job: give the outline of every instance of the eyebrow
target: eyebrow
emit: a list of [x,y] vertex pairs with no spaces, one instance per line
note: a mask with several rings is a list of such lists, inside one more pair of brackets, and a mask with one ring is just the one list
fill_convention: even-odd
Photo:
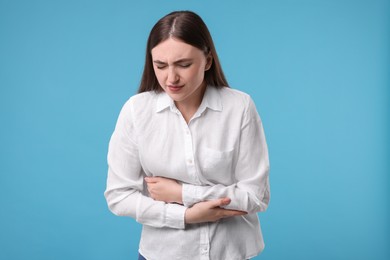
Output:
[[[185,62],[191,62],[194,60],[189,58],[183,58],[185,59],[180,59],[174,62],[174,64],[177,64]],[[157,64],[162,64],[160,65],[166,64],[168,64],[164,62],[159,60],[154,60],[153,62]]]

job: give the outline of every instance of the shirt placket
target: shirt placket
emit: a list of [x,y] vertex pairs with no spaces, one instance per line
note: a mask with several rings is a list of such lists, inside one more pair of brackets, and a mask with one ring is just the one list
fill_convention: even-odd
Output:
[[209,227],[208,223],[202,223],[204,224],[200,224],[200,259],[203,260],[210,260],[209,253],[210,249],[209,232]]
[[200,181],[196,172],[193,144],[192,139],[192,135],[189,126],[185,121],[185,120],[179,111],[178,110],[178,114],[179,114],[181,118],[181,122],[184,133],[184,141],[185,157],[188,173],[196,183],[200,184]]
[[[180,116],[182,120],[181,121],[184,132],[184,139],[185,155],[187,168],[189,175],[193,178],[195,182],[200,184],[200,181],[196,172],[195,162],[194,157],[194,152],[191,131],[189,125],[185,121],[185,120],[178,109],[177,112]],[[209,232],[209,228],[208,223],[201,223],[199,231],[200,233],[200,242],[199,240],[200,248],[200,260],[210,260],[209,253],[210,249]]]

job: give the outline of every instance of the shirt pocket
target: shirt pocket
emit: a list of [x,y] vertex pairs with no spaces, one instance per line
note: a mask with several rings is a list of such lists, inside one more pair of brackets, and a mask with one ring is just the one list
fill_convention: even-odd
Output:
[[234,149],[230,149],[225,151],[216,150],[205,147],[202,152],[200,160],[202,171],[203,176],[208,180],[216,184],[221,184],[228,185],[232,184],[234,178],[233,161]]

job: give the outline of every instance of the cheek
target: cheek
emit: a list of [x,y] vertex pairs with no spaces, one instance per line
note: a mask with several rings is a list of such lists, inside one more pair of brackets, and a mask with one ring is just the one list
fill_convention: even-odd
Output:
[[204,70],[200,70],[197,75],[197,79],[199,82],[200,83],[204,81],[205,71]]
[[154,70],[155,75],[157,79],[160,84],[164,82],[164,73],[158,70]]
[[204,77],[204,70],[200,69],[198,69],[191,72],[191,80],[197,83],[199,83],[203,81]]

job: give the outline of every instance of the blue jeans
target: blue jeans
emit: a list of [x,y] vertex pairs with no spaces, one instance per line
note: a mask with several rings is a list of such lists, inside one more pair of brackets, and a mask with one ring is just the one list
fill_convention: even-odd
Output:
[[[140,254],[139,253],[138,260],[148,260],[145,258]],[[249,260],[249,259],[248,258],[248,260]]]
[[145,258],[140,254],[139,253],[138,260],[146,260],[146,258]]

